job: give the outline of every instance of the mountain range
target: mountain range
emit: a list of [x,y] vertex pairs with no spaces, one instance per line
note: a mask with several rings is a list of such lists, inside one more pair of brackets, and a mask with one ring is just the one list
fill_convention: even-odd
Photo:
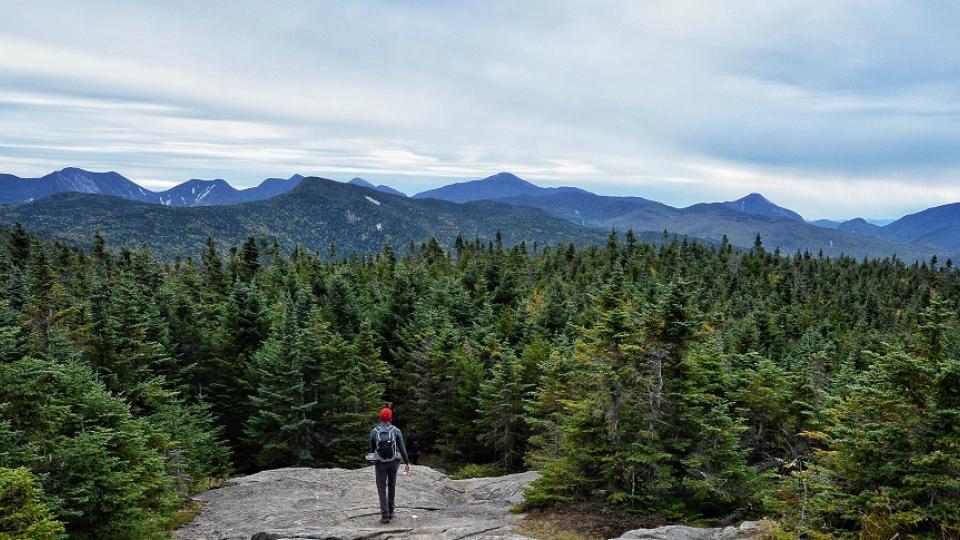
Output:
[[192,179],[167,190],[156,192],[142,187],[116,172],[93,172],[69,166],[39,178],[23,178],[7,174],[0,174],[0,204],[11,204],[35,201],[59,193],[84,193],[114,196],[133,201],[179,207],[208,206],[234,204],[266,199],[291,191],[304,177],[297,173],[289,178],[267,178],[257,186],[238,190],[222,179],[207,180]]
[[[682,209],[640,197],[602,196],[574,187],[543,188],[505,172],[484,179],[453,184],[418,194],[414,198],[432,197],[457,202],[468,200],[488,200],[537,208],[555,217],[593,228],[642,231],[663,231],[718,242],[725,236],[736,246],[751,246],[759,233],[766,246],[790,253],[798,250],[835,256],[842,254],[857,257],[881,257],[895,254],[906,260],[926,259],[935,254],[942,259],[960,250],[960,243],[951,232],[960,228],[960,204],[953,215],[948,211],[939,212],[937,219],[929,220],[907,217],[880,228],[859,218],[840,223],[827,222],[829,226],[806,222],[798,213],[777,205],[759,193],[753,193],[734,201],[696,204]],[[954,223],[956,228],[947,227],[944,223]]]
[[[675,233],[718,243],[725,237],[736,246],[749,247],[759,233],[768,248],[779,247],[782,252],[807,251],[833,256],[844,254],[856,257],[882,257],[895,254],[905,260],[924,260],[935,254],[944,260],[960,250],[960,203],[932,208],[879,227],[860,218],[842,222],[822,220],[807,223],[798,213],[778,205],[757,192],[733,201],[698,204],[681,209],[640,197],[598,195],[577,187],[541,187],[505,171],[483,179],[452,184],[408,197],[390,186],[373,184],[357,177],[344,185],[383,195],[405,199],[410,216],[394,215],[393,226],[406,231],[420,230],[426,236],[406,235],[403,240],[421,241],[431,236],[425,211],[438,201],[457,206],[443,206],[450,230],[457,229],[470,238],[469,230],[490,232],[477,223],[491,224],[496,216],[477,216],[475,203],[487,201],[487,211],[510,216],[517,221],[556,218],[547,229],[526,231],[523,240],[547,242],[556,238],[573,238],[572,229],[556,229],[557,223],[574,224],[592,231],[580,231],[580,238],[593,238],[598,230],[633,230],[639,233]],[[292,195],[269,204],[278,213],[304,192],[296,189],[304,178],[297,174],[288,179],[270,178],[253,188],[237,190],[224,180],[191,180],[160,193],[147,190],[116,173],[95,173],[69,167],[38,179],[22,179],[9,175],[0,175],[0,202],[30,202],[37,209],[55,207],[66,213],[68,203],[89,212],[90,207],[116,218],[105,205],[87,197],[60,197],[47,204],[45,198],[66,192],[113,196],[132,202],[171,207],[219,206],[268,201],[285,194]],[[340,229],[323,232],[316,230],[308,245],[323,245],[329,238],[341,244]],[[257,234],[307,238],[286,227],[260,227]],[[44,212],[18,208],[4,210],[1,216],[23,216],[25,221]],[[153,209],[138,206],[136,212],[114,200],[119,212],[154,216]],[[65,231],[90,228],[64,218],[58,221]],[[118,236],[148,244],[131,229]],[[314,201],[331,209],[332,193]],[[50,229],[54,220],[44,217],[39,224]],[[217,210],[182,216],[220,215]],[[365,242],[347,240],[345,245],[367,246]],[[230,224],[230,230],[245,228],[239,224]],[[499,227],[507,234],[509,224]],[[459,211],[453,209],[468,204]]]
[[59,193],[66,192],[95,193],[116,196],[122,198],[144,202],[160,202],[155,193],[140,186],[115,172],[97,173],[69,167],[38,178],[22,178],[8,174],[0,174],[0,203],[13,203],[28,202]]
[[[59,193],[71,192],[110,195],[133,201],[179,207],[230,205],[267,199],[290,191],[304,178],[297,173],[289,178],[267,178],[254,188],[236,189],[224,179],[191,179],[165,191],[156,192],[142,187],[116,172],[92,172],[70,166],[39,178],[23,178],[8,174],[0,174],[0,204],[8,204],[29,202]],[[405,197],[403,193],[387,185],[376,186],[360,177],[352,179],[349,183],[375,189],[379,191]]]
[[905,216],[885,226],[879,228],[879,233],[882,237],[900,242],[917,243],[927,243],[953,250],[960,250],[960,203],[953,203],[932,208],[913,214]]
[[[159,203],[166,206],[183,207],[228,205],[267,199],[287,192],[296,187],[304,177],[297,174],[287,179],[277,178],[267,178],[257,186],[240,190],[236,189],[223,179],[208,180],[192,179],[167,190],[155,194],[159,199]],[[156,202],[151,199],[139,202]]]
[[235,206],[173,207],[87,193],[59,193],[31,203],[0,207],[0,224],[11,225],[18,222],[40,235],[87,246],[98,231],[110,245],[148,246],[165,257],[197,255],[210,235],[222,245],[239,243],[249,236],[274,238],[283,249],[290,250],[299,245],[314,250],[327,250],[333,242],[341,253],[378,251],[388,244],[399,248],[435,237],[446,246],[453,246],[458,234],[467,240],[492,241],[499,230],[506,245],[527,241],[556,244],[563,242],[589,243],[601,241],[606,233],[545,215],[534,209],[487,201],[459,204],[436,199],[421,200],[394,195],[363,186],[318,178],[305,178],[293,189],[276,197]]

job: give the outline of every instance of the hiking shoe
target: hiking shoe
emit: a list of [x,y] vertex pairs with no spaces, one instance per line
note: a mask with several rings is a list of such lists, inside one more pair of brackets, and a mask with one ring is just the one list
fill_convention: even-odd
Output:
[[380,519],[380,523],[383,524],[391,523],[390,522],[390,518],[385,516]]
[[391,511],[388,515],[388,519],[391,520],[394,518],[394,512]]

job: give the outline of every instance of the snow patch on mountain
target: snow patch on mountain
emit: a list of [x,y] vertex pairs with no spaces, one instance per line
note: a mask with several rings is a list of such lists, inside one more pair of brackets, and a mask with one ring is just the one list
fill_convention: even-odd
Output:
[[194,205],[196,205],[200,203],[216,186],[216,184],[213,184],[206,188],[202,194],[197,197],[193,204]]
[[64,171],[61,177],[65,186],[71,191],[86,193],[99,193],[101,191],[94,180],[87,174],[71,170],[70,172]]

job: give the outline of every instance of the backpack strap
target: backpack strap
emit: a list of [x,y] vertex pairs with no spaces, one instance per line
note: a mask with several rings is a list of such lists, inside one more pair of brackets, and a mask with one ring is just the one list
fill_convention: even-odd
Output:
[[389,436],[388,442],[395,442],[395,433],[396,427],[391,425],[386,428],[382,428],[379,424],[375,428],[375,430],[378,434],[378,441],[379,439],[379,433],[387,433]]

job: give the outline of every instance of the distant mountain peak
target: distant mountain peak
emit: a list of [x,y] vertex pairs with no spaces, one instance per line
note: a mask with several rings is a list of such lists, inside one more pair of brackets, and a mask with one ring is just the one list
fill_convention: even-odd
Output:
[[506,171],[502,171],[497,173],[486,178],[486,180],[499,179],[508,179],[521,181],[526,183],[530,183],[519,177],[513,173]]
[[863,218],[858,217],[841,223],[837,228],[840,230],[848,231],[867,236],[880,236],[881,227],[870,223]]
[[355,177],[348,182],[350,184],[362,186],[362,187],[375,188],[376,186],[368,181],[359,177]]
[[499,173],[480,180],[480,182],[498,183],[509,183],[527,186],[539,187],[534,184],[526,180],[525,180],[514,174],[509,172],[499,172]]
[[777,205],[760,193],[754,192],[734,201],[729,201],[721,203],[727,207],[740,212],[753,215],[759,215],[769,217],[783,218],[801,222],[805,220],[797,213],[791,210]]
[[359,177],[355,177],[347,183],[354,185],[377,190],[378,191],[398,196],[406,197],[407,195],[387,185],[375,185],[364,179]]
[[292,183],[299,183],[304,177],[299,174],[295,174],[288,178],[272,177],[264,179],[261,183],[261,187],[265,184],[270,184],[279,183],[283,184]]
[[741,201],[762,202],[770,204],[774,204],[762,194],[757,192],[753,192],[739,199]]
[[456,183],[415,194],[414,198],[435,198],[460,203],[478,200],[495,199],[542,193],[544,189],[509,172],[501,172],[482,179]]
[[212,179],[207,179],[193,178],[183,183],[186,184],[223,184],[230,185],[226,180],[220,178]]

